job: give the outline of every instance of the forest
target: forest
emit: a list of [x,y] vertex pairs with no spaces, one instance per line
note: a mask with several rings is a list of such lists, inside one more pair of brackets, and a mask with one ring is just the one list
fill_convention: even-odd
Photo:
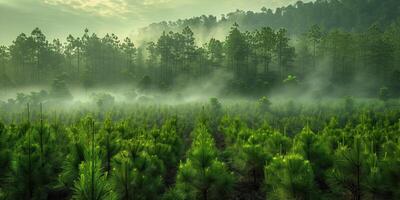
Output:
[[64,28],[65,38],[51,38],[39,27],[16,36],[12,42],[0,46],[0,200],[219,200],[223,199],[242,200],[323,200],[327,199],[370,200],[400,199],[400,0],[316,0],[270,9],[263,6],[259,12],[238,10],[218,17],[210,15],[153,23],[138,30],[137,35],[122,38],[115,33],[100,34],[83,27],[81,34],[73,34]]
[[224,41],[212,38],[205,44],[198,46],[192,30],[187,26],[180,32],[164,32],[157,40],[138,47],[128,37],[121,41],[115,34],[108,34],[101,38],[86,29],[81,37],[69,36],[64,45],[57,39],[49,43],[44,34],[37,27],[30,35],[22,34],[15,39],[12,45],[1,47],[0,55],[2,74],[1,87],[5,89],[39,85],[53,86],[60,93],[60,89],[69,86],[87,89],[109,86],[127,85],[145,92],[164,92],[181,90],[195,82],[206,82],[211,79],[221,86],[221,95],[233,95],[262,96],[277,90],[288,89],[306,91],[318,96],[333,95],[356,95],[364,97],[375,97],[380,89],[387,88],[393,97],[397,97],[400,86],[400,39],[400,21],[396,21],[384,30],[373,24],[366,32],[355,33],[338,30],[324,32],[319,25],[312,26],[308,31],[295,38],[289,36],[287,30],[283,28],[276,30],[266,26],[251,32],[241,32],[238,24],[234,23]]
[[148,26],[141,29],[140,32],[142,40],[152,40],[159,33],[163,30],[176,31],[180,30],[187,26],[193,28],[201,41],[206,41],[210,37],[217,37],[220,39],[229,32],[229,29],[235,22],[241,25],[243,30],[252,31],[264,27],[271,27],[274,29],[284,28],[288,29],[291,35],[299,35],[308,31],[311,26],[318,24],[326,30],[339,29],[347,31],[356,32],[366,31],[372,24],[377,23],[381,29],[390,26],[398,17],[400,3],[396,0],[370,0],[366,1],[362,0],[318,0],[314,1],[298,1],[294,4],[278,8],[274,10],[263,6],[259,11],[247,11],[240,9],[224,14],[220,17],[212,15],[205,15],[172,21],[165,21],[157,23],[153,23]]
[[[242,95],[260,97],[285,90],[306,91],[313,96],[347,96],[375,97],[381,88],[388,89],[392,96],[396,97],[400,88],[400,21],[394,10],[400,6],[398,1],[371,1],[365,2],[353,0],[332,1],[303,2],[274,10],[263,8],[261,13],[245,12],[238,11],[218,20],[212,16],[195,18],[166,23],[153,24],[141,30],[137,38],[121,38],[112,33],[100,36],[85,29],[81,35],[70,35],[66,38],[49,40],[38,27],[30,33],[22,33],[8,46],[0,46],[0,88],[11,89],[38,86],[51,90],[51,86],[82,88],[86,90],[108,86],[130,86],[130,90],[139,90],[146,93],[157,92],[184,91],[188,86],[206,82],[215,82],[214,85],[219,85],[217,95],[228,96]],[[220,35],[210,34],[222,29]],[[349,8],[355,12],[348,12]]]

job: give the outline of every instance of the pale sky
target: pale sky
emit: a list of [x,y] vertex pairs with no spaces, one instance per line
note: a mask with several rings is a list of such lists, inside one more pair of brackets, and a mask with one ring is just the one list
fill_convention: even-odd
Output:
[[83,31],[86,27],[92,32],[98,33],[100,35],[107,33],[116,33],[120,38],[133,35],[137,29],[154,22],[166,21],[187,18],[194,16],[207,15],[212,14],[218,16],[233,11],[237,9],[259,11],[263,6],[274,9],[274,8],[287,5],[291,3],[295,3],[298,0],[0,0],[0,44],[10,44],[20,32],[30,33],[35,27],[39,27],[50,39],[55,37],[64,40],[70,33],[74,35],[82,35]]

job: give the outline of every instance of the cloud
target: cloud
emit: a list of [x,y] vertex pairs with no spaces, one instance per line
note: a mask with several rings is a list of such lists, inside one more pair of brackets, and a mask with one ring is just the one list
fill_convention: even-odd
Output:
[[128,7],[128,2],[125,0],[45,0],[43,1],[46,5],[47,4],[60,7],[60,6],[63,7],[77,11],[81,11],[100,16],[109,17],[119,16],[122,17],[127,13],[129,12]]
[[201,10],[202,14],[209,10],[214,14],[219,11],[222,15],[224,12],[233,11],[237,9],[250,10],[259,9],[263,6],[271,7],[274,8],[296,2],[298,0],[199,0],[124,0],[39,0],[46,4],[54,6],[64,10],[64,11],[83,12],[98,16],[107,17],[114,17],[116,16],[125,18],[129,18],[133,16],[140,16],[143,14],[147,14],[151,13],[150,16],[144,16],[152,19],[152,15],[156,15],[160,14],[159,11],[177,12],[178,17],[179,15],[179,9],[184,8],[184,12],[197,12]]
[[88,28],[95,33],[102,34],[112,32],[122,36],[128,36],[139,29],[153,23],[164,21],[171,21],[203,15],[219,15],[234,11],[237,9],[258,11],[264,6],[270,8],[274,8],[296,2],[298,0],[0,0],[0,27],[8,27],[0,32],[0,44],[10,44],[15,37],[22,32],[28,33],[36,27],[41,28],[49,38],[65,38],[70,34],[77,35],[81,35],[84,28]]
[[143,5],[149,6],[154,5],[163,4],[172,2],[172,0],[144,0],[143,3]]

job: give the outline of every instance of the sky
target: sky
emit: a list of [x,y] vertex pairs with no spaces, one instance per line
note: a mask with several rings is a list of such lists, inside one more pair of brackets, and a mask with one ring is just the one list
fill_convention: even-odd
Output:
[[80,36],[85,28],[100,35],[107,33],[114,33],[121,37],[132,37],[140,27],[144,27],[151,23],[174,20],[209,14],[218,16],[237,10],[235,9],[258,11],[264,6],[272,9],[290,4],[298,0],[0,0],[0,44],[9,45],[21,32],[30,33],[35,27],[39,27],[49,39],[56,38],[63,40],[70,34]]

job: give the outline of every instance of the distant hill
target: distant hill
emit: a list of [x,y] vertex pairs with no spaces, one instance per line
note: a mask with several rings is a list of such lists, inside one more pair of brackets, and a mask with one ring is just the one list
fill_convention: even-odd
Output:
[[167,22],[154,23],[144,28],[139,31],[139,42],[147,41],[151,41],[160,36],[163,31],[179,31],[188,26],[193,29],[200,43],[206,42],[210,38],[222,39],[226,35],[233,23],[237,22],[242,30],[253,30],[261,27],[268,26],[274,28],[286,28],[293,35],[301,34],[307,31],[312,25],[317,24],[326,30],[337,29],[341,29],[349,31],[363,31],[375,23],[382,27],[386,27],[394,21],[399,18],[400,10],[400,0],[316,0],[318,1],[305,3],[300,0],[295,4],[273,10],[263,7],[260,12],[238,10],[219,17],[213,16],[202,16]]

